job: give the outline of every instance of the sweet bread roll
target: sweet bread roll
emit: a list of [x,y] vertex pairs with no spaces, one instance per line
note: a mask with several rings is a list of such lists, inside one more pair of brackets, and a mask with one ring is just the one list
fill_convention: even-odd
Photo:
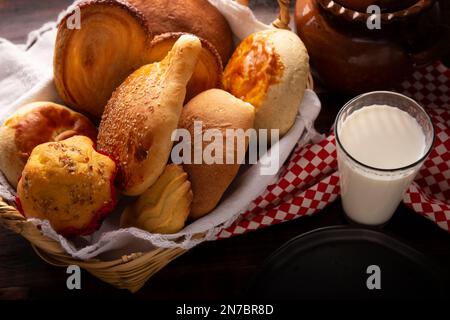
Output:
[[92,140],[83,136],[75,136],[62,141],[42,144],[33,149],[25,167],[18,185],[18,207],[27,218],[47,219],[55,231],[65,236],[86,235],[91,233],[98,229],[103,219],[114,207],[116,202],[113,183],[116,170],[115,164],[110,158],[95,151]]
[[243,40],[233,54],[225,69],[223,80],[224,88],[235,96],[253,105],[256,110],[255,129],[278,129],[281,137],[293,126],[306,87],[309,71],[309,58],[306,48],[298,36],[292,32],[285,30],[267,30],[255,33]]
[[190,210],[190,206],[193,196],[191,189],[190,183],[187,178],[187,174],[183,170],[181,166],[172,164],[167,166],[161,175],[153,185],[141,195],[135,203],[126,208],[121,217],[120,225],[122,228],[131,227],[136,227],[152,233],[170,234],[180,231],[184,226]]
[[[187,102],[198,94],[212,88],[220,88],[222,84],[222,75],[223,69],[221,59],[215,48],[206,40],[200,39],[202,44],[202,48],[199,59],[192,76],[187,86],[186,98],[185,101]],[[164,58],[173,46],[176,41],[183,33],[165,33],[154,38],[151,44],[150,59],[152,61],[159,61]]]
[[146,17],[149,30],[154,35],[170,32],[182,32],[191,33],[206,40],[214,46],[220,55],[223,62],[227,62],[232,52],[233,46],[232,32],[226,20],[217,9],[206,0],[127,0],[133,5]]
[[[149,55],[151,51],[151,42],[156,35],[169,32],[185,32],[197,35],[205,40],[204,44],[209,43],[207,50],[214,46],[218,51],[222,61],[227,61],[231,53],[232,43],[232,35],[227,22],[217,10],[205,0],[185,0],[169,1],[163,0],[141,1],[127,1],[100,0],[96,1],[85,1],[78,4],[81,16],[80,29],[68,27],[68,21],[73,16],[72,12],[65,16],[58,26],[54,57],[54,80],[59,95],[68,106],[87,115],[98,122],[112,93],[133,71],[146,64],[156,62]],[[213,81],[220,74],[215,66],[209,70],[213,73],[209,79]],[[203,74],[196,79],[207,79]],[[210,62],[205,62],[205,66],[210,66]],[[202,84],[196,84],[200,88]]]
[[47,142],[63,140],[75,135],[82,135],[87,136],[95,141],[97,133],[95,126],[84,116],[65,107],[51,102],[35,102],[24,106],[7,119],[0,128],[0,171],[2,171],[12,186],[16,187],[25,164],[32,150],[38,145]]
[[62,99],[68,106],[89,116],[94,120],[100,119],[104,108],[114,89],[121,84],[128,75],[148,61],[146,56],[149,51],[151,36],[146,26],[144,17],[138,10],[123,2],[115,1],[87,1],[79,4],[81,19],[80,30],[67,27],[67,21],[73,13],[67,15],[59,24],[54,54],[54,79],[57,90]]
[[[226,137],[226,129],[241,129],[245,131],[248,129],[253,128],[255,115],[253,106],[243,101],[220,89],[210,89],[193,98],[183,109],[180,120],[179,127],[188,130],[191,137],[194,137],[194,129],[195,121],[202,121],[202,133],[209,129],[216,129],[220,131],[222,137]],[[227,150],[225,139],[223,142],[222,164],[215,163],[207,164],[203,160],[201,164],[195,164],[192,158],[189,164],[183,164],[183,168],[188,174],[191,183],[194,196],[191,208],[190,218],[195,219],[200,218],[215,208],[220,200],[223,194],[236,175],[240,166],[237,152],[238,150],[238,139],[233,139],[232,144],[234,146],[233,150]],[[227,164],[226,153],[233,152],[234,162]],[[203,151],[211,142],[203,140]],[[194,157],[194,143],[191,142],[191,156]],[[244,155],[248,145],[248,137],[245,141]]]
[[187,84],[197,63],[201,48],[201,41],[193,35],[184,35],[179,38],[165,58],[160,62],[143,66],[128,77],[114,92],[105,109],[99,129],[98,142],[98,147],[100,151],[111,156],[119,165],[119,184],[122,192],[127,195],[140,195],[154,183],[166,166],[172,146],[171,135],[177,126],[185,97]]

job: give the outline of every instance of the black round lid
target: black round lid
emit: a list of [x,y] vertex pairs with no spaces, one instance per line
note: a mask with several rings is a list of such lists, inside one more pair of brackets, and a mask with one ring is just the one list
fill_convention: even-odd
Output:
[[274,252],[266,261],[251,283],[247,293],[250,297],[272,299],[335,299],[398,298],[402,299],[415,298],[424,298],[428,299],[449,297],[449,270],[444,269],[421,253],[398,240],[377,230],[354,227],[330,227],[320,229],[304,234],[293,239]]

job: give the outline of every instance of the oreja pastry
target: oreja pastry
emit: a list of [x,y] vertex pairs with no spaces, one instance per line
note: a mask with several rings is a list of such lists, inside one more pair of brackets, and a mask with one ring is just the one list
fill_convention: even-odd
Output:
[[188,176],[183,170],[181,166],[170,164],[165,169],[161,175],[154,184],[139,197],[137,201],[126,208],[121,217],[120,225],[122,228],[131,227],[136,227],[154,233],[169,234],[178,232],[183,228],[190,211],[190,206],[193,196],[190,183],[187,178]]
[[97,130],[93,124],[86,117],[79,113],[75,112],[64,106],[49,102],[33,102],[22,107],[9,117],[0,128],[0,169],[5,175],[7,179],[12,186],[16,187],[23,169],[33,149],[38,145],[47,142],[63,140],[75,135],[83,135],[88,137],[95,141],[97,134]]
[[[227,129],[241,129],[245,131],[253,127],[254,123],[255,114],[253,106],[233,96],[227,92],[219,89],[210,89],[193,98],[183,109],[179,124],[179,128],[187,129],[192,137],[194,137],[195,121],[202,121],[202,133],[209,129],[216,129],[220,131],[223,141],[222,164],[218,163],[207,164],[204,160],[199,164],[195,164],[194,158],[188,163],[184,163],[182,168],[187,172],[191,183],[194,196],[191,208],[190,218],[195,219],[200,218],[215,208],[220,200],[223,194],[238,172],[240,165],[237,153],[238,149],[238,139],[232,139],[233,150],[227,150],[225,139]],[[227,164],[226,153],[234,152],[234,162]],[[191,156],[195,157],[194,144],[191,140]],[[203,151],[211,143],[203,140]],[[248,137],[246,137],[244,154],[248,144]]]
[[[215,46],[223,62],[228,61],[232,48],[232,33],[225,18],[206,0],[186,0],[168,1],[164,0],[126,1],[103,0],[99,1],[83,1],[77,4],[82,18],[80,28],[74,28],[67,23],[74,12],[69,13],[59,22],[54,55],[54,79],[57,90],[66,105],[89,116],[92,120],[99,121],[112,92],[133,72],[142,66],[156,61],[149,56],[151,52],[151,42],[156,35],[169,32],[185,32],[197,35],[211,45],[205,46],[206,51]],[[217,66],[209,71],[214,72],[210,80],[215,81]],[[206,79],[204,73],[196,79]],[[205,62],[205,66],[210,66],[210,62]],[[198,88],[202,88],[202,84],[197,84]],[[187,97],[195,96],[194,92]],[[158,48],[157,53],[162,51]]]
[[62,141],[45,143],[34,148],[23,171],[17,190],[18,201],[18,207],[27,218],[47,219],[55,231],[65,236],[87,235],[97,230],[105,216],[114,208],[116,202],[113,182],[116,171],[115,163],[110,158],[95,151],[92,140],[83,136],[75,136]]
[[252,104],[256,108],[255,129],[279,129],[280,138],[293,126],[306,87],[309,71],[309,58],[306,48],[298,36],[290,31],[277,29],[257,32],[244,39],[233,54],[225,69],[223,79],[224,89],[241,99]]
[[[187,85],[185,102],[187,102],[198,94],[206,90],[213,88],[220,88],[222,85],[222,76],[223,68],[220,56],[215,48],[207,40],[201,39],[202,49],[199,56],[198,62],[191,78]],[[151,41],[150,60],[153,61],[159,61],[164,58],[173,46],[176,41],[183,33],[166,33],[157,36]]]
[[145,65],[129,76],[114,92],[106,107],[99,127],[98,146],[100,151],[111,156],[119,164],[119,184],[122,192],[127,195],[140,195],[152,185],[163,171],[167,163],[172,146],[171,135],[177,127],[186,93],[186,87],[196,65],[202,47],[199,39],[192,35],[182,35],[176,42],[171,50],[161,62]]
[[140,0],[127,0],[134,6],[145,16],[148,26],[150,32],[154,35],[162,34],[168,32],[184,32],[194,34],[212,44],[217,50],[220,55],[223,62],[227,62],[233,50],[233,42],[232,33],[228,23],[218,10],[206,0]]

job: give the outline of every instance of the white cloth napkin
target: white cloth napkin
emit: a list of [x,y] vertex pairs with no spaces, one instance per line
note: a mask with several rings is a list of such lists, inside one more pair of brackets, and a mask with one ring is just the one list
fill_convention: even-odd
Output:
[[[241,213],[245,212],[250,202],[256,198],[268,185],[277,181],[278,173],[266,176],[260,175],[261,160],[256,164],[249,166],[239,174],[217,208],[211,213],[187,226],[177,234],[168,235],[152,234],[136,228],[118,229],[120,213],[128,203],[123,201],[118,207],[105,221],[100,229],[91,236],[69,240],[57,234],[47,221],[33,220],[34,223],[41,225],[43,233],[61,243],[62,247],[75,258],[86,259],[97,257],[108,259],[138,251],[148,251],[155,247],[180,247],[188,249],[206,240],[214,240],[219,232],[233,223]],[[40,100],[61,102],[54,87],[52,76],[52,58],[56,32],[54,23],[48,23],[41,29],[31,33],[25,46],[16,46],[4,39],[0,39],[0,122],[15,110],[26,103]],[[279,168],[281,167],[297,143],[304,144],[319,136],[312,126],[320,110],[320,101],[313,91],[307,90],[294,126],[278,143],[279,153]],[[235,35],[241,39],[255,31],[270,28],[257,20],[249,9],[230,0],[210,0],[228,20]],[[6,188],[0,188],[0,197],[11,198],[11,194],[2,193]],[[205,233],[206,237],[194,240],[193,236],[198,233]]]

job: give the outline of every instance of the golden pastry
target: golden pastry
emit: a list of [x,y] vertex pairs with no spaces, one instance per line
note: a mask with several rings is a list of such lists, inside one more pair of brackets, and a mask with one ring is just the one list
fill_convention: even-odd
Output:
[[[222,85],[222,75],[223,69],[221,59],[215,48],[206,40],[200,38],[202,45],[202,49],[200,53],[198,62],[191,78],[187,85],[186,92],[186,97],[185,101],[187,102],[198,94],[212,88],[220,88]],[[164,58],[173,46],[176,41],[183,33],[165,33],[154,38],[151,44],[150,59],[152,61],[159,61]]]
[[[212,45],[206,48],[208,50],[213,46],[217,49],[222,61],[227,61],[232,51],[232,35],[226,19],[206,0],[186,0],[168,1],[164,0],[140,1],[121,1],[106,0],[102,1],[85,1],[78,4],[81,17],[81,24],[79,30],[67,24],[75,13],[70,12],[59,22],[54,55],[54,80],[59,95],[68,106],[89,116],[96,121],[100,120],[103,111],[112,93],[130,74],[143,65],[155,62],[150,56],[151,50],[151,42],[156,35],[169,32],[185,32],[195,34]],[[218,73],[215,67],[211,70],[215,78]],[[196,79],[205,79],[204,74]],[[188,98],[195,95],[189,93]],[[207,67],[211,64],[206,62]]]
[[154,233],[169,234],[178,232],[182,229],[189,214],[190,206],[193,197],[190,183],[187,179],[187,175],[180,166],[172,164],[167,166],[161,175],[154,184],[139,197],[137,201],[128,207],[122,214],[120,224],[122,228],[131,227],[136,227]]
[[81,19],[80,30],[67,27],[67,20],[73,13],[67,15],[59,24],[54,54],[54,80],[58,93],[68,106],[89,116],[94,120],[99,120],[106,104],[115,88],[120,85],[128,75],[148,61],[146,55],[149,51],[151,36],[146,26],[144,17],[139,11],[125,2],[113,1],[87,1],[79,4]]
[[[183,109],[179,125],[180,128],[187,129],[192,137],[194,137],[194,121],[202,121],[203,132],[209,129],[218,129],[225,138],[227,129],[241,129],[245,130],[253,128],[255,115],[253,106],[238,99],[227,92],[219,89],[210,89],[193,98]],[[202,164],[195,164],[192,158],[189,164],[183,164],[184,170],[188,173],[194,196],[193,202],[191,208],[190,218],[196,219],[201,217],[208,213],[216,207],[223,194],[236,175],[239,169],[241,159],[238,159],[237,150],[237,139],[233,141],[234,149],[234,162],[227,164],[226,157],[227,151],[225,142],[223,142],[223,164],[214,163],[210,164],[205,163],[203,158]],[[203,150],[211,143],[203,140]],[[194,156],[194,144],[191,142],[191,155]],[[248,140],[246,137],[244,154],[248,144]]]
[[225,69],[223,79],[224,88],[235,96],[253,105],[256,110],[255,129],[279,129],[280,136],[284,135],[293,125],[306,88],[307,81],[309,74],[309,58],[306,48],[298,36],[292,32],[285,30],[268,30],[255,33],[243,40],[233,54]]
[[119,183],[122,193],[129,195],[140,195],[154,183],[166,166],[172,147],[171,135],[177,126],[185,98],[187,82],[190,78],[197,63],[201,48],[201,41],[193,35],[183,35],[177,40],[172,49],[161,62],[145,65],[132,74],[117,88],[106,106],[99,129],[98,142],[98,147],[100,151],[111,156],[119,164]]
[[140,0],[127,0],[133,5],[145,16],[150,32],[154,35],[162,34],[168,32],[184,32],[194,34],[199,37],[206,40],[214,46],[220,55],[223,62],[227,62],[232,52],[233,44],[232,32],[226,20],[217,9],[206,0]]
[[2,171],[12,186],[16,187],[23,169],[29,156],[34,148],[38,145],[47,142],[63,140],[75,135],[85,135],[95,141],[97,134],[97,130],[93,124],[84,116],[65,107],[51,102],[33,102],[22,107],[9,117],[0,128],[0,171]]
[[113,182],[116,171],[115,163],[109,158],[95,151],[92,140],[83,136],[75,136],[62,141],[45,143],[34,148],[23,171],[17,190],[18,198],[18,207],[27,218],[47,219],[55,231],[65,236],[86,235],[97,230],[105,216],[114,208],[116,202]]

